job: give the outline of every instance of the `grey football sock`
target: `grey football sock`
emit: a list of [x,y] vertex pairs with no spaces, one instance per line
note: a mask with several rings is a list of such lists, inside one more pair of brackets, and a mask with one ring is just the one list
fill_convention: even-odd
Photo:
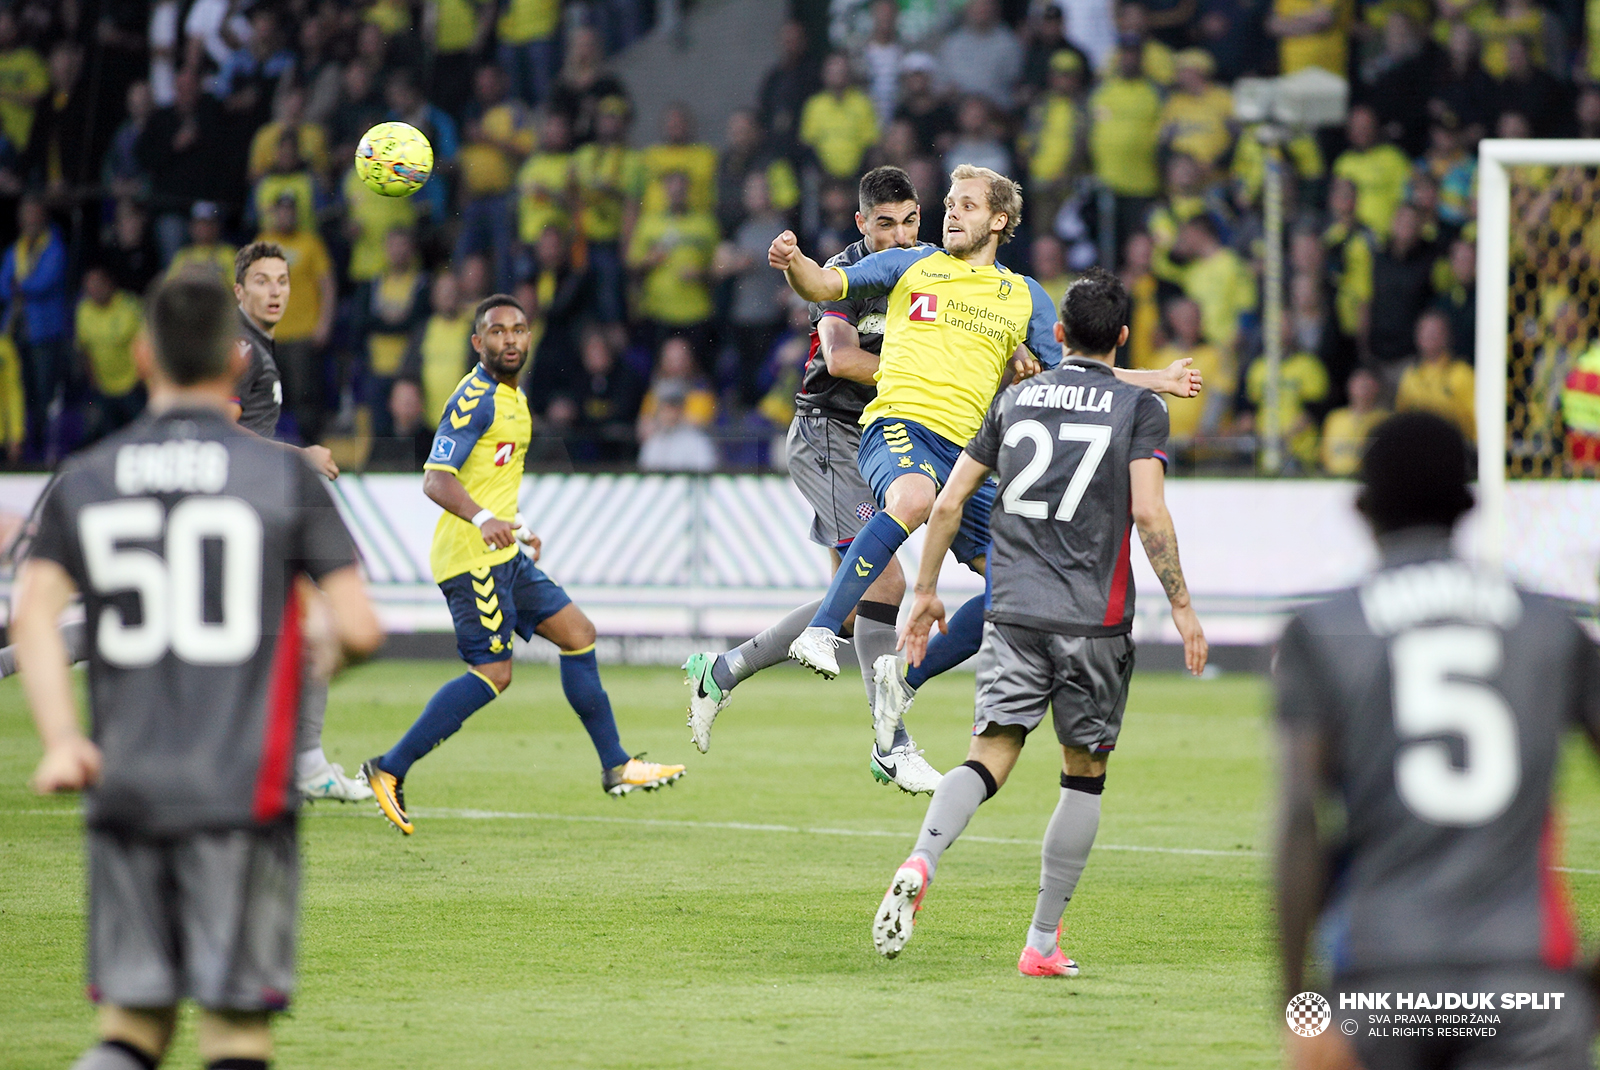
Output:
[[963,831],[978,808],[991,794],[989,784],[972,766],[963,764],[945,774],[931,800],[912,856],[923,858],[927,864],[929,880],[933,877],[941,855]]
[[1097,832],[1101,811],[1101,795],[1064,787],[1043,839],[1040,888],[1027,940],[1028,945],[1046,956],[1056,948],[1058,925],[1085,866]]
[[297,726],[297,754],[303,755],[314,750],[320,754],[322,747],[322,735],[330,689],[326,681],[310,680],[303,684],[301,710]]
[[73,1065],[72,1070],[153,1070],[157,1062],[122,1041],[104,1041],[87,1051]]
[[[894,654],[897,642],[896,628],[894,624],[866,617],[858,612],[855,624],[854,644],[870,709],[875,697],[874,665],[880,656]],[[896,729],[893,746],[898,747],[910,742],[910,737],[904,726],[900,725]]]
[[719,657],[713,667],[713,677],[718,686],[727,691],[756,673],[787,660],[789,647],[810,623],[823,600],[819,599],[791,611],[777,622],[738,647]]

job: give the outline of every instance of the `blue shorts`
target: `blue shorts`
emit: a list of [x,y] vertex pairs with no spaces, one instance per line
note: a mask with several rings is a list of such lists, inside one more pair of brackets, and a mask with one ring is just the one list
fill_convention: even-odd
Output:
[[505,562],[450,577],[439,584],[451,611],[460,655],[469,665],[476,666],[510,659],[513,633],[530,640],[539,624],[572,602],[567,593],[520,552]]
[[[858,469],[875,494],[879,508],[884,508],[887,491],[894,480],[907,473],[920,473],[932,479],[938,488],[945,484],[962,448],[914,421],[892,418],[881,418],[868,425],[862,435],[858,456]],[[988,552],[990,515],[996,491],[996,484],[992,478],[983,483],[966,504],[960,527],[950,549],[957,560],[969,565]]]

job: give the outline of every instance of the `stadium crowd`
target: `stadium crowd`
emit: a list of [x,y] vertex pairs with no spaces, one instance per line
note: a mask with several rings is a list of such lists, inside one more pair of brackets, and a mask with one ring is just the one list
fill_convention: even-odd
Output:
[[[470,307],[489,291],[515,292],[534,314],[534,358],[525,384],[540,431],[530,463],[607,464],[679,471],[781,462],[769,441],[786,426],[810,339],[807,315],[764,261],[767,244],[787,226],[819,260],[855,241],[856,179],[871,165],[904,167],[922,195],[922,239],[938,243],[947,173],[959,162],[990,166],[1023,182],[1026,218],[1000,259],[1059,296],[1077,271],[1112,258],[1136,297],[1126,363],[1151,368],[1188,355],[1206,374],[1206,394],[1171,406],[1179,464],[1250,470],[1267,386],[1261,334],[1265,150],[1258,130],[1234,120],[1233,81],[1318,67],[1349,77],[1352,105],[1344,128],[1295,132],[1284,147],[1290,214],[1279,409],[1292,472],[1350,475],[1368,429],[1389,409],[1431,408],[1473,434],[1475,143],[1484,136],[1600,136],[1600,12],[1575,0],[1289,0],[833,1],[830,41],[811,40],[799,20],[782,26],[777,63],[721,133],[700,130],[690,103],[666,107],[659,130],[633,130],[634,105],[612,62],[656,17],[650,0],[75,0],[16,0],[0,6],[0,295],[0,434],[9,464],[42,464],[131,420],[143,402],[130,359],[144,289],[162,272],[201,265],[232,281],[234,247],[259,236],[287,250],[294,294],[276,337],[287,439],[330,444],[347,467],[416,468],[444,403],[469,362]],[[1515,450],[1549,457],[1589,418],[1600,437],[1600,355],[1587,355],[1600,312],[1593,170],[1565,169],[1524,184],[1515,203],[1519,286]],[[414,198],[385,199],[363,188],[349,163],[361,133],[386,118],[409,121],[432,140],[436,177]]]

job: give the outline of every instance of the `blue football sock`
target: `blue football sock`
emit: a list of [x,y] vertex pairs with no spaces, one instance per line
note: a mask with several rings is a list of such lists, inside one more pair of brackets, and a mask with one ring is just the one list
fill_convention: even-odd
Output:
[[820,607],[812,619],[811,626],[824,626],[836,634],[842,634],[843,624],[872,583],[879,577],[897,550],[909,536],[909,530],[885,510],[873,516],[854,538],[833,579]]
[[622,748],[609,699],[600,681],[594,645],[580,651],[562,652],[560,656],[560,674],[564,693],[589,735],[599,756],[603,768],[612,768],[627,762],[631,756]]
[[981,643],[987,597],[980,594],[969,599],[948,619],[948,633],[940,634],[936,632],[932,635],[921,665],[909,667],[905,679],[913,689],[917,689],[927,680],[959,665],[978,651]]
[[403,779],[414,763],[457,731],[468,717],[498,696],[498,692],[484,677],[474,672],[469,672],[448,682],[435,693],[413,725],[391,749],[377,761],[382,770]]

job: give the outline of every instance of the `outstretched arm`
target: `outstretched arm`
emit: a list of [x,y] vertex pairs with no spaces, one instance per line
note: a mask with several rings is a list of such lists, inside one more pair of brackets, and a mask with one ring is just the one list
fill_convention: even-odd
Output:
[[1181,358],[1162,370],[1140,370],[1113,368],[1114,373],[1119,380],[1160,393],[1165,393],[1181,397],[1197,396],[1203,388],[1203,377],[1199,370],[1191,367],[1193,358]]
[[927,525],[912,609],[901,631],[899,646],[905,649],[910,663],[919,666],[925,654],[933,625],[937,623],[942,633],[947,631],[944,607],[937,594],[937,582],[944,558],[958,532],[966,503],[986,479],[991,470],[964,452],[958,458],[934,505]]
[[800,251],[796,234],[786,229],[769,246],[769,265],[784,271],[790,286],[796,294],[809,301],[816,302],[839,300],[846,294],[842,276],[837,271],[823,267]]
[[1196,676],[1203,671],[1208,655],[1208,645],[1199,621],[1193,609],[1180,562],[1176,536],[1171,517],[1164,501],[1164,464],[1156,458],[1143,458],[1130,462],[1133,516],[1149,561],[1161,582],[1170,604],[1173,620],[1184,642],[1186,668]]

